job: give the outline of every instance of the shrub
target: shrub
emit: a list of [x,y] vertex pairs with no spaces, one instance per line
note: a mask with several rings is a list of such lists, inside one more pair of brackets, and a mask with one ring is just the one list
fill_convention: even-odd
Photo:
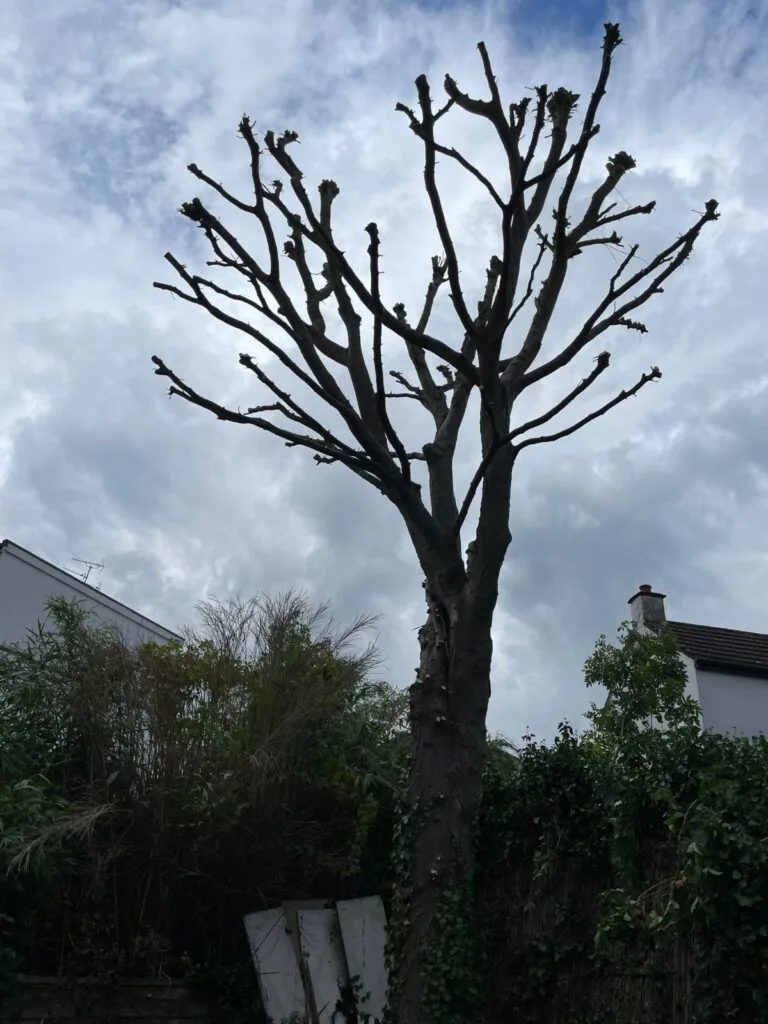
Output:
[[57,632],[34,631],[25,645],[0,656],[0,912],[14,919],[8,930],[22,968],[43,973],[160,976],[244,960],[242,915],[294,896],[354,895],[364,886],[384,887],[406,696],[372,678],[378,652],[358,643],[372,620],[361,618],[345,629],[336,629],[326,606],[312,607],[303,595],[201,605],[202,629],[166,646],[127,647],[113,628],[95,628],[81,608],[55,600],[49,605]]

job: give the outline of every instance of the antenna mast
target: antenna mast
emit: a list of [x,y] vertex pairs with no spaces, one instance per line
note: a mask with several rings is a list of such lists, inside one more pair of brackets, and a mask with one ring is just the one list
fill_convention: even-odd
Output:
[[[93,570],[97,570],[100,574],[104,568],[103,562],[96,562],[82,559],[73,556],[71,560],[85,567],[83,571],[72,573],[88,584],[90,575]],[[101,590],[101,583],[94,585],[96,590]]]

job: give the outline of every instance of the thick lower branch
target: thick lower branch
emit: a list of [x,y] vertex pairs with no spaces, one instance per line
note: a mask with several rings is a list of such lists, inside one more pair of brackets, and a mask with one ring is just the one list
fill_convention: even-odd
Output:
[[[575,387],[558,403],[543,414],[515,428],[496,441],[482,459],[470,483],[458,515],[456,531],[457,535],[465,521],[480,485],[484,480],[489,468],[501,450],[523,434],[549,421],[565,409],[577,398],[586,391],[609,366],[611,355],[607,352],[603,352],[597,357],[595,369]],[[523,449],[532,445],[558,440],[574,433],[592,421],[604,415],[618,404],[635,395],[649,382],[661,378],[661,371],[654,366],[648,374],[644,374],[632,388],[622,391],[615,397],[574,424],[556,433],[523,440],[514,445],[515,456]]]

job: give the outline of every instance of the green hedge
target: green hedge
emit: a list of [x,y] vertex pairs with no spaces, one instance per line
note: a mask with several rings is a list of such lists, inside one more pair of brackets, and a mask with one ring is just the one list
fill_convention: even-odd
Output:
[[[697,706],[684,695],[685,674],[670,636],[645,637],[625,629],[615,647],[601,639],[586,666],[586,682],[607,687],[606,702],[590,710],[591,728],[580,736],[564,723],[552,745],[529,740],[515,756],[489,764],[478,850],[482,863],[479,880],[489,975],[489,1016],[500,1021],[590,1024],[634,1022],[718,1024],[725,1021],[768,1022],[768,740],[732,738],[699,732]],[[643,727],[649,717],[665,723],[664,730]]]

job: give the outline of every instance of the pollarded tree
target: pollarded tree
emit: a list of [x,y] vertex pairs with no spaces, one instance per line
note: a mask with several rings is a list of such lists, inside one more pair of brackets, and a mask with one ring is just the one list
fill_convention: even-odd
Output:
[[[238,360],[272,396],[268,403],[240,412],[203,395],[155,355],[156,373],[170,379],[170,392],[228,422],[252,425],[313,452],[316,463],[341,463],[379,490],[401,514],[424,576],[428,613],[420,634],[421,656],[411,703],[414,748],[410,792],[414,831],[407,934],[401,953],[397,1001],[400,1022],[426,1021],[425,978],[446,892],[472,879],[472,828],[481,795],[492,653],[491,629],[501,571],[510,541],[509,517],[512,474],[522,450],[564,437],[593,422],[661,375],[656,366],[614,397],[560,430],[538,432],[585,393],[609,367],[609,352],[601,351],[589,373],[546,412],[524,423],[514,421],[517,401],[528,388],[569,366],[589,345],[615,328],[645,333],[645,325],[632,317],[688,258],[704,225],[717,218],[717,203],[711,199],[687,230],[650,258],[636,260],[638,245],[625,245],[616,231],[632,218],[652,214],[654,202],[620,210],[611,197],[636,162],[622,150],[608,160],[605,177],[584,204],[572,201],[588,148],[598,132],[597,115],[621,37],[617,24],[606,24],[599,74],[579,128],[568,138],[579,96],[563,88],[537,87],[534,96],[505,106],[484,43],[478,45],[488,90],[486,99],[467,96],[449,75],[444,80],[445,102],[436,105],[425,75],[416,80],[417,106],[397,104],[424,150],[424,187],[444,253],[433,260],[423,308],[415,319],[382,293],[380,238],[376,222],[367,224],[369,268],[361,277],[334,238],[333,205],[340,191],[334,180],[321,181],[315,201],[290,150],[298,134],[266,132],[261,143],[247,116],[238,126],[249,151],[253,194],[249,200],[238,198],[192,163],[190,173],[262,231],[261,255],[245,248],[231,226],[196,197],[180,211],[203,231],[213,253],[208,265],[238,274],[247,287],[239,292],[189,270],[169,252],[165,255],[184,285],[155,285],[200,307],[274,356],[313,400],[332,411],[341,429],[330,428],[246,353]],[[456,162],[484,188],[498,212],[497,244],[475,312],[462,291],[460,268],[437,179],[438,158]],[[575,334],[551,358],[540,358],[543,342],[574,257],[604,245],[622,253],[603,296]],[[437,126],[454,107],[490,123],[498,137],[507,185],[500,191],[469,157],[437,139]],[[479,391],[479,464],[463,496],[454,483],[454,456],[470,396]],[[406,395],[418,401],[434,423],[419,451],[408,451],[392,422],[392,399]],[[391,371],[403,390],[392,395],[386,390],[382,352],[384,333],[402,342],[416,379]],[[430,332],[430,318],[438,291],[446,283],[462,343],[454,345]],[[478,495],[477,527],[464,557],[461,530]],[[334,338],[325,321],[326,303],[335,306],[341,328]],[[549,231],[539,223],[552,190],[555,194]],[[514,321],[518,345],[506,352],[504,341]],[[428,481],[427,494],[414,477],[417,460]],[[275,164],[283,180],[267,177],[266,158]],[[289,275],[301,279],[300,301]]]

